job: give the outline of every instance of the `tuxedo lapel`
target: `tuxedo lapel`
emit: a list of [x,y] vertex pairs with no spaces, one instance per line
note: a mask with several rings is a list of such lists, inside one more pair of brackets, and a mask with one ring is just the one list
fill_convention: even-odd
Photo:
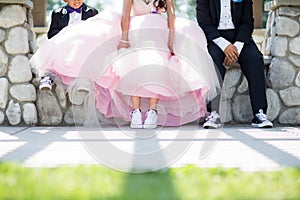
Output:
[[82,8],[82,15],[81,19],[84,20],[88,19],[89,17],[87,12],[88,10],[88,6],[87,8],[86,4],[83,3]]
[[83,10],[82,13],[81,19],[84,20],[88,19],[89,17],[87,12]]
[[235,5],[233,1],[230,1],[231,7],[231,14],[233,23],[235,24],[235,13],[234,15],[235,11]]
[[65,5],[61,11],[61,21],[64,27],[68,25],[69,21],[69,15],[67,11],[67,7]]
[[214,0],[215,9],[216,11],[216,15],[219,23],[220,18],[221,10],[220,12],[221,8],[221,2],[220,1],[222,0]]

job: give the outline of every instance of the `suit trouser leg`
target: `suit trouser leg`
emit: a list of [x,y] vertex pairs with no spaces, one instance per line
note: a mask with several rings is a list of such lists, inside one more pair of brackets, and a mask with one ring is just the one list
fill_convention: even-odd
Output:
[[[214,62],[217,69],[216,72],[219,73],[219,77],[221,77],[221,81],[220,82],[222,86],[224,78],[225,77],[226,69],[223,64],[223,63],[225,56],[224,52],[215,44],[213,43],[209,43],[208,46],[208,50]],[[217,111],[219,114],[219,110],[221,94],[219,93],[212,101],[208,103],[207,108],[207,109],[209,112],[213,111]]]
[[[247,44],[245,44],[241,53],[238,61],[241,66],[241,69],[246,78],[248,82],[250,98],[252,109],[253,114],[257,113],[262,108],[265,114],[267,109],[266,90],[264,70],[264,65],[262,56],[253,40],[251,42]],[[225,56],[224,52],[216,45],[213,43],[209,43],[208,48],[209,52],[214,62],[217,67],[221,77],[223,81],[224,80],[226,69],[223,64]],[[220,97],[220,93],[216,98],[211,101],[208,106],[208,111],[219,111]]]
[[252,39],[249,43],[245,44],[241,53],[238,61],[241,67],[241,69],[246,78],[248,82],[249,92],[250,98],[253,114],[254,114],[258,113],[259,109],[263,109],[264,113],[266,113],[267,107],[266,90],[266,86],[264,70],[264,64],[262,54],[261,54],[253,40]]

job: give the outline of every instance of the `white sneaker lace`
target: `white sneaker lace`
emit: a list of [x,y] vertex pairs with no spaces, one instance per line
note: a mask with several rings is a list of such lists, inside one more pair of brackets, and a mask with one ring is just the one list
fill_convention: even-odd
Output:
[[136,110],[131,111],[131,115],[132,117],[131,122],[135,124],[136,124],[140,123],[141,119],[140,118],[140,113],[139,109],[134,109]]
[[50,77],[43,77],[40,82],[43,83],[53,84],[52,83],[52,81]]
[[210,115],[206,118],[206,122],[207,121],[217,122],[215,121],[220,117],[218,113],[215,111],[211,112]]
[[267,120],[267,116],[264,114],[262,108],[261,110],[260,108],[259,113],[256,114],[256,117],[260,119],[258,120],[265,121]]
[[149,110],[146,114],[147,120],[145,121],[149,122],[150,120],[151,124],[156,123],[157,114],[156,113],[154,110]]

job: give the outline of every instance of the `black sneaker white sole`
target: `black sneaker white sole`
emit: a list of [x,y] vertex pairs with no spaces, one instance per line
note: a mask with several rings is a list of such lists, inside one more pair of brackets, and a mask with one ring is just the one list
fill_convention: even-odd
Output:
[[260,123],[251,123],[251,126],[254,128],[272,128],[273,126],[272,122],[268,121],[264,121]]

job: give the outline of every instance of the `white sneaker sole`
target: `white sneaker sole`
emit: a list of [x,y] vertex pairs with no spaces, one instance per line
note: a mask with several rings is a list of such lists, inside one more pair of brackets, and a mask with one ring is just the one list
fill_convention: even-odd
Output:
[[158,126],[155,124],[144,124],[143,127],[145,129],[154,129]]
[[43,86],[39,86],[39,90],[52,90],[52,86],[48,86],[44,85]]
[[207,122],[203,124],[203,128],[208,129],[210,128],[217,129],[221,127],[221,124],[209,123],[208,124]]
[[251,126],[254,128],[272,128],[273,126],[272,122],[267,121],[260,124],[252,123],[251,122]]
[[135,129],[142,129],[143,127],[143,125],[141,124],[130,124],[130,128]]

